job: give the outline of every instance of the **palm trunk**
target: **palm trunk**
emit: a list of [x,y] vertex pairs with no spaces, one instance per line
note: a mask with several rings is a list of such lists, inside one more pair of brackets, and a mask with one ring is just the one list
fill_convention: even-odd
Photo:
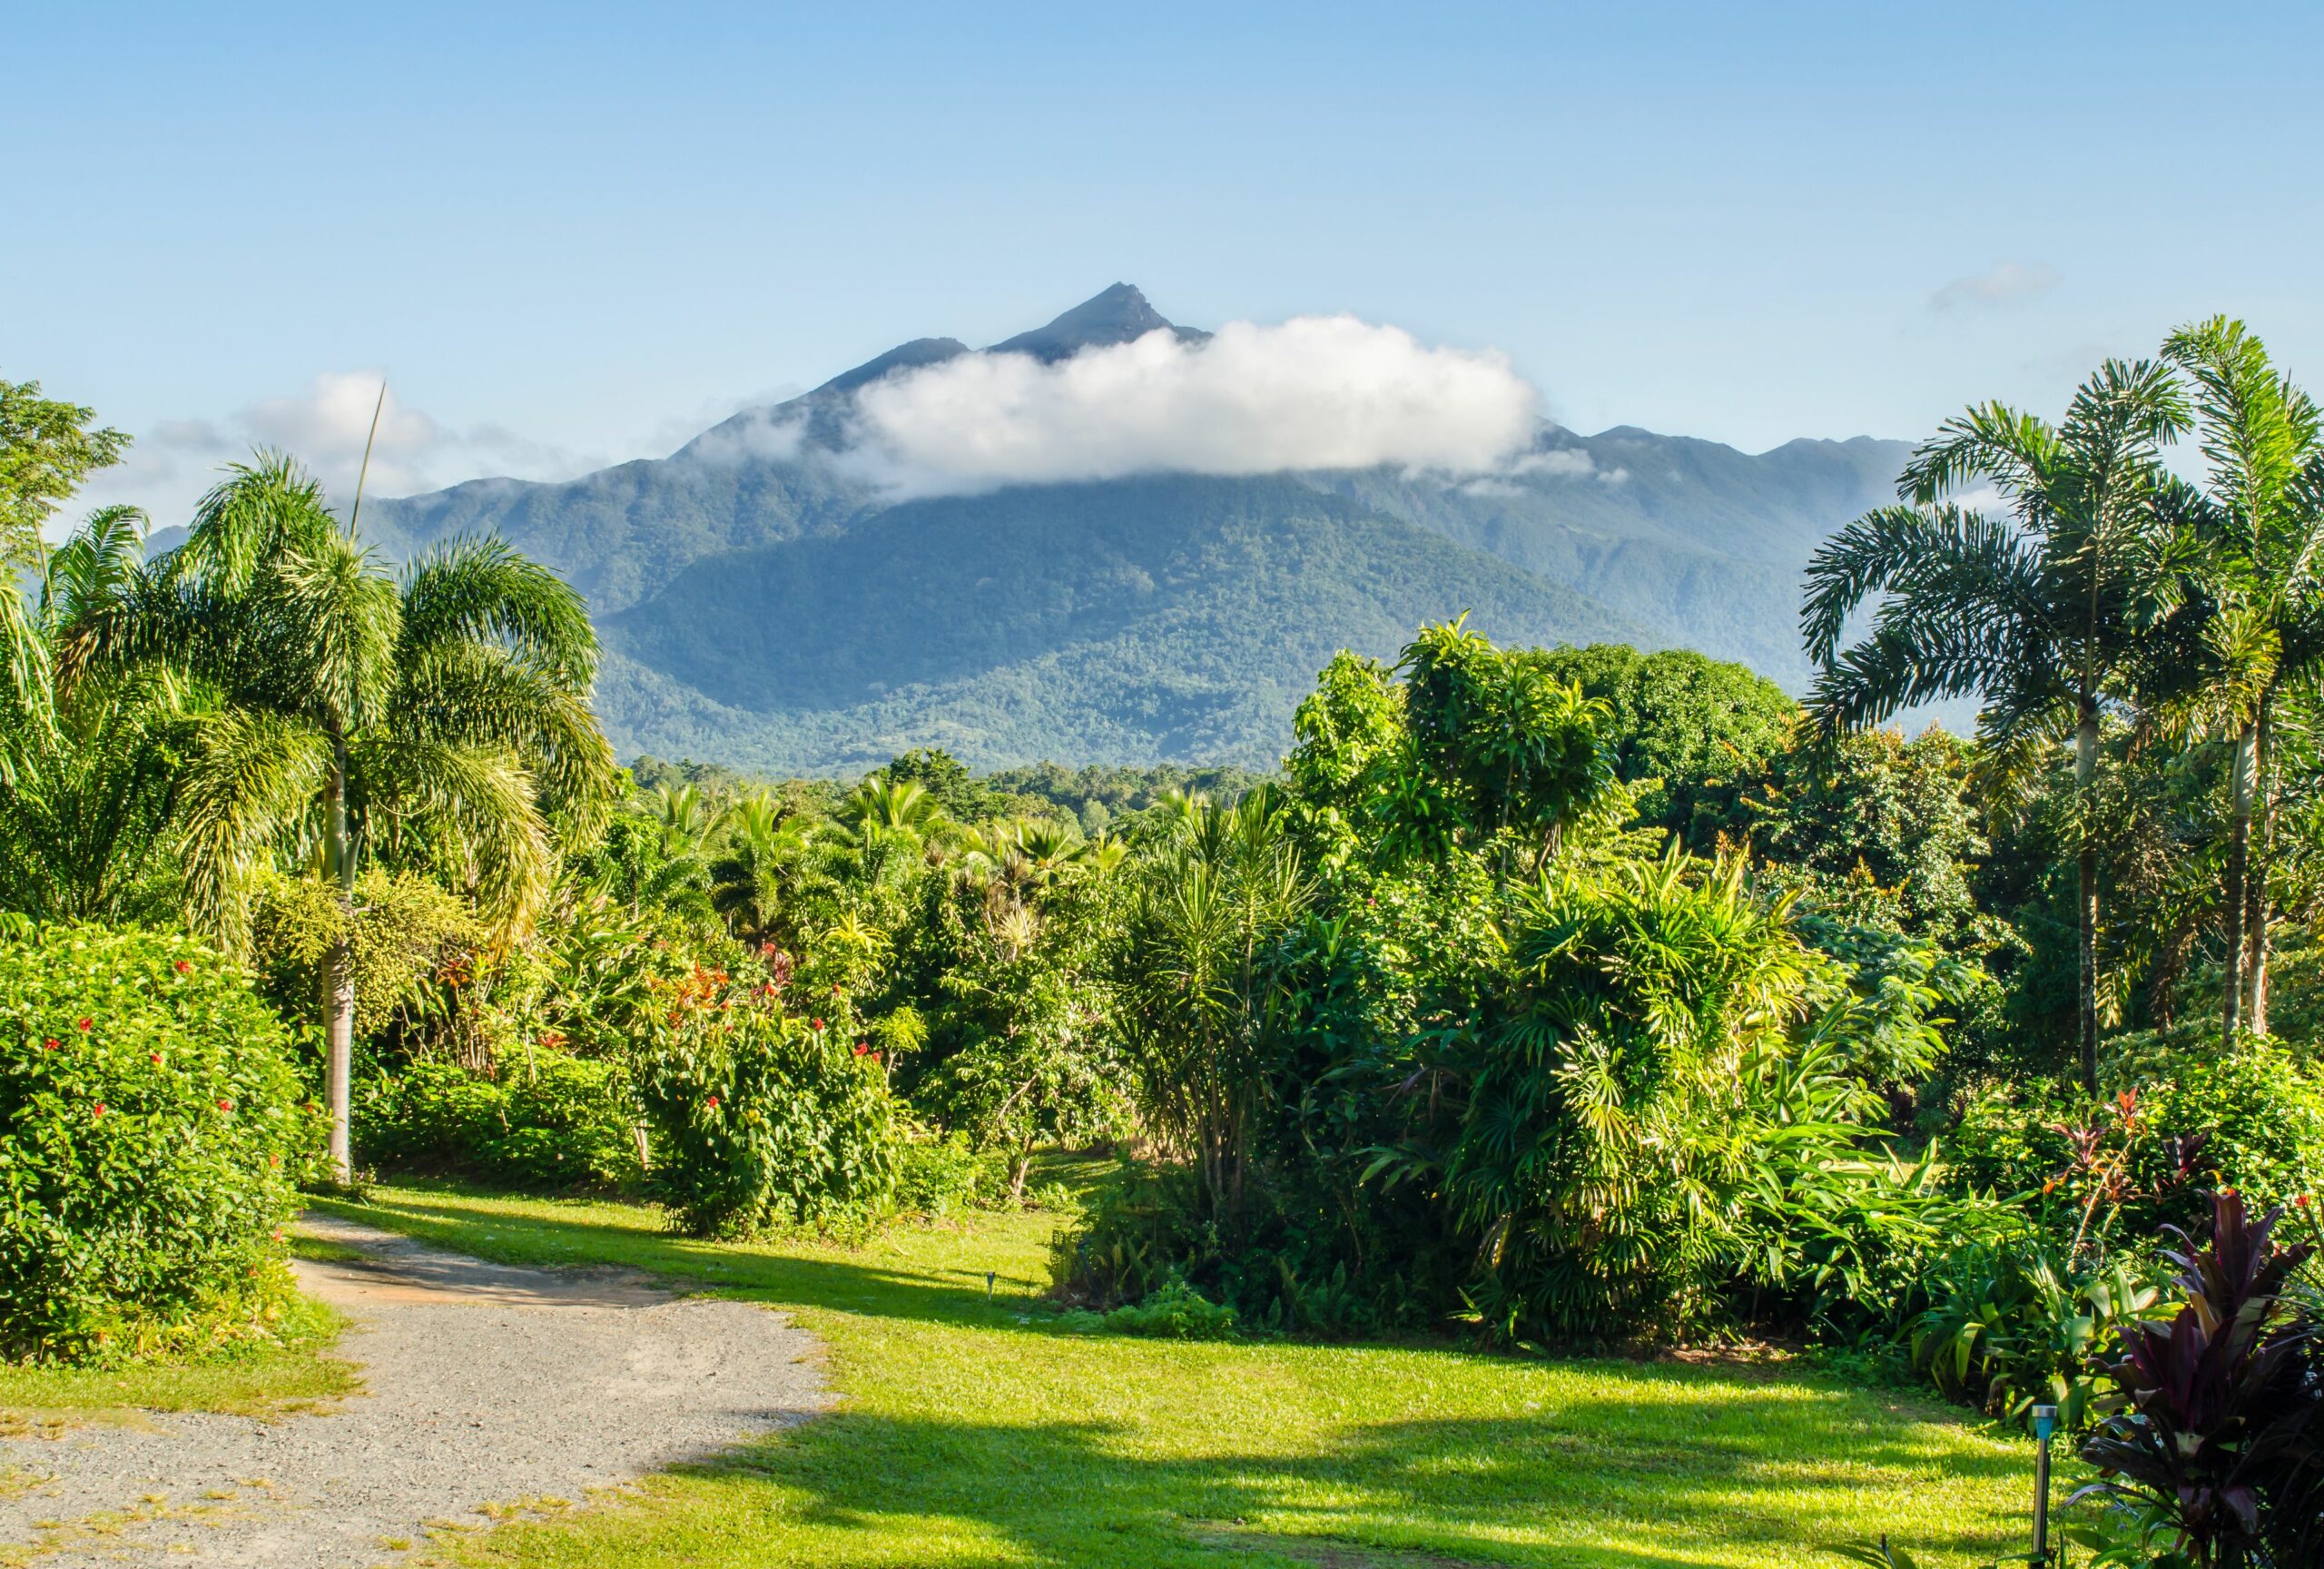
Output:
[[2257,824],[2256,853],[2247,872],[2244,923],[2247,952],[2244,967],[2247,1001],[2244,1011],[2246,1030],[2256,1036],[2269,1033],[2267,980],[2269,954],[2269,873],[2272,855],[2275,814],[2270,715],[2263,699],[2256,727],[2253,775]]
[[2080,846],[2077,867],[2079,1053],[2082,1080],[2086,1091],[2096,1093],[2098,1031],[2095,940],[2098,916],[2097,850],[2092,817],[2091,785],[2094,777],[2099,739],[2099,713],[2094,698],[2083,698],[2076,736],[2075,778],[2080,809],[2078,829]]
[[2245,1023],[2242,1015],[2247,960],[2246,939],[2250,873],[2250,851],[2256,763],[2256,726],[2247,725],[2235,738],[2230,771],[2230,829],[2224,891],[2226,967],[2221,984],[2222,1045],[2227,1047]]
[[349,841],[345,793],[345,745],[335,736],[333,766],[326,785],[326,875],[337,879],[341,917],[341,932],[325,957],[322,983],[326,1051],[326,1095],[330,1118],[329,1157],[333,1179],[343,1185],[351,1183],[351,1069],[354,982],[351,929],[354,902],[354,860]]

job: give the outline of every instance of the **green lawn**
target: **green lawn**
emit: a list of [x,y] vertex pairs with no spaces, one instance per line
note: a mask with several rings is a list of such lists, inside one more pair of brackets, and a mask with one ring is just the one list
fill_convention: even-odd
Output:
[[789,1308],[826,1343],[842,1410],[710,1465],[654,1480],[631,1503],[507,1527],[446,1544],[473,1564],[1000,1567],[1454,1569],[1464,1564],[1608,1566],[1806,1565],[1820,1544],[1888,1532],[1942,1564],[1967,1564],[2020,1543],[2030,1453],[1965,1427],[1942,1407],[1889,1391],[1863,1392],[1807,1375],[1607,1360],[1523,1361],[1436,1347],[1158,1343],[1061,1331],[1038,1310],[1054,1215],[981,1217],[963,1226],[898,1229],[854,1249],[803,1241],[726,1247],[668,1236],[655,1211],[620,1204],[523,1199],[382,1186],[367,1204],[328,1208],[455,1248],[515,1263],[621,1263]]

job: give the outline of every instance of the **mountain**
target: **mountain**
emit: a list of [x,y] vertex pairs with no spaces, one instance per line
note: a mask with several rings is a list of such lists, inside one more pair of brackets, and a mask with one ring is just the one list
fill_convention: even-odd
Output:
[[[1338,646],[1391,656],[1420,621],[1460,614],[1497,641],[1549,643],[1609,637],[1739,658],[1789,686],[1805,680],[1796,630],[1800,567],[1831,529],[1888,498],[1909,449],[1886,440],[1796,441],[1762,454],[1624,427],[1586,437],[1547,423],[1502,473],[1467,479],[1386,469],[1241,478],[1147,477],[897,502],[846,458],[857,392],[872,382],[978,351],[951,337],[911,340],[783,405],[741,411],[663,459],[637,460],[559,484],[487,479],[365,507],[365,528],[391,555],[458,532],[492,531],[560,569],[587,596],[609,649],[598,710],[619,747],[799,770],[851,770],[913,745],[944,745],[972,764],[1190,760],[1271,765],[1287,743],[1290,711]],[[1197,344],[1208,334],[1167,321],[1136,288],[1119,283],[1046,324],[983,350],[1054,361],[1160,331]]]

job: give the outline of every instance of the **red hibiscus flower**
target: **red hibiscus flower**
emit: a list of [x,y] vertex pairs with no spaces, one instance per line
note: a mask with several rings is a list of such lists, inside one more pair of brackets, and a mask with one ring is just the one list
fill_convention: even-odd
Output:
[[217,1106],[222,1112],[231,1112],[232,1109],[232,1103],[231,1100],[222,1098],[217,1101]]
[[719,1097],[714,1095],[709,1097],[706,1103],[709,1110],[714,1110],[718,1109],[721,1103]]
[[49,1051],[55,1051],[61,1050],[59,1041],[53,1038],[44,1040],[44,1050]]
[[162,1055],[158,1052],[150,1054],[150,1059],[153,1063],[157,1066],[162,1064],[163,1060]]
[[813,1031],[820,1031],[824,1028],[824,1022],[820,1017],[811,1020],[811,1027]]
[[190,972],[192,966],[189,961],[182,959],[175,962],[173,967],[176,972],[182,974]]
[[100,1118],[106,1113],[107,1108],[104,1102],[100,1101],[95,1103],[94,1107],[94,1116]]
[[80,1031],[86,1032],[93,1029],[93,1020],[88,1017],[82,1017],[76,1021],[76,1027]]

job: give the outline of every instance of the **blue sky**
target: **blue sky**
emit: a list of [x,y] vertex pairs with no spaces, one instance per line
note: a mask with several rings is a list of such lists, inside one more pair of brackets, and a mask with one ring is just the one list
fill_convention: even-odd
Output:
[[546,474],[661,450],[745,400],[809,385],[911,335],[995,340],[1126,278],[1176,320],[1206,325],[1344,310],[1450,346],[1505,350],[1559,419],[1583,430],[1624,422],[1763,448],[1796,435],[1917,436],[1968,399],[2000,395],[2052,410],[2099,354],[2145,352],[2174,321],[2221,310],[2246,316],[2294,370],[2324,385],[2324,113],[2313,85],[2324,7],[2286,5],[903,6],[150,6],[89,4],[0,12],[13,132],[10,240],[0,251],[0,376],[36,379],[140,435],[152,467],[121,481],[167,505],[164,458],[298,425],[322,377],[385,370],[412,429],[406,474],[435,483],[492,469]]

